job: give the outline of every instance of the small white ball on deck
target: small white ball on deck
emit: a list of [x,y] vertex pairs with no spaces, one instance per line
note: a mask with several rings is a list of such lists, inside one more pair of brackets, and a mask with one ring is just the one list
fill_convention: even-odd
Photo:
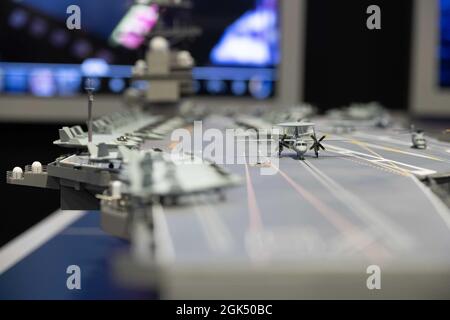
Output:
[[22,179],[23,177],[23,172],[22,168],[18,167],[15,167],[12,172],[12,178],[15,179]]
[[135,64],[133,68],[132,67],[133,74],[138,75],[144,75],[147,69],[147,65],[145,61],[143,60],[137,60]]
[[154,37],[150,42],[150,49],[154,51],[161,51],[165,52],[169,50],[169,44],[168,40],[162,37]]
[[194,60],[189,51],[181,51],[177,53],[177,61],[180,66],[186,68],[192,67],[194,63]]
[[42,165],[40,162],[36,161],[32,163],[31,169],[32,173],[41,173],[43,172]]

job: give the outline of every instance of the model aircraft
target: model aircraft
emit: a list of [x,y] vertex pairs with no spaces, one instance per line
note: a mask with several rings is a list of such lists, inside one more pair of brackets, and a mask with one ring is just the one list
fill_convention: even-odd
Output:
[[325,147],[321,143],[326,137],[325,135],[318,139],[315,130],[315,124],[308,122],[293,122],[289,123],[282,123],[277,125],[280,129],[278,153],[280,157],[284,149],[289,149],[295,151],[299,160],[304,160],[304,154],[309,150],[314,152],[317,158],[320,150],[325,150]]
[[413,124],[412,123],[409,130],[397,130],[398,133],[411,135],[411,139],[412,143],[411,148],[418,149],[426,149],[427,147],[427,141],[425,137],[425,133],[424,131],[420,129],[416,129],[415,125]]
[[423,130],[417,129],[416,129],[414,125],[411,125],[410,131],[411,131],[412,148],[419,149],[426,149],[427,147],[427,141],[425,137],[425,133]]
[[278,156],[280,156],[285,149],[288,149],[296,152],[298,160],[304,160],[304,155],[309,151],[314,151],[316,157],[319,157],[320,150],[326,150],[322,143],[326,137],[325,135],[318,140],[315,129],[315,124],[310,122],[290,122],[288,123],[282,123],[275,125],[275,128],[271,132],[271,139],[259,139],[259,133],[255,141],[259,142],[268,141],[278,143]]

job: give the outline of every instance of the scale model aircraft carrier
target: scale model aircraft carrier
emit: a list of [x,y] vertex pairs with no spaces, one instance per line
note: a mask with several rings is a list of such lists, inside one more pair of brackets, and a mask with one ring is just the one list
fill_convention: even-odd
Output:
[[[61,128],[55,144],[63,147],[62,156],[46,166],[36,161],[29,166],[15,168],[6,175],[7,183],[60,190],[62,214],[72,214],[70,210],[100,211],[102,229],[113,236],[130,241],[129,250],[110,257],[115,266],[116,280],[130,288],[157,289],[161,298],[194,299],[303,299],[450,298],[450,213],[449,208],[450,144],[435,140],[416,128],[406,130],[378,104],[356,104],[318,117],[314,107],[305,105],[290,108],[260,109],[253,113],[244,108],[215,109],[180,100],[192,91],[191,71],[194,62],[189,52],[171,50],[169,41],[161,37],[163,28],[149,37],[149,48],[144,60],[137,61],[133,69],[133,80],[152,82],[150,86],[128,89],[124,95],[129,111],[92,120],[93,88],[86,87],[89,94],[87,132],[80,126]],[[184,2],[159,1],[163,4],[179,6]]]
[[[83,209],[101,209],[103,228],[113,235],[131,239],[131,250],[116,260],[119,280],[130,286],[159,287],[162,297],[175,298],[388,298],[449,297],[450,235],[450,214],[445,197],[450,166],[450,145],[427,137],[427,149],[412,149],[411,135],[402,133],[394,125],[386,128],[353,120],[342,122],[327,116],[310,118],[319,134],[327,134],[318,158],[309,150],[300,161],[295,151],[287,150],[280,154],[259,154],[238,164],[215,164],[207,159],[191,162],[200,155],[188,155],[189,162],[178,163],[168,156],[178,142],[170,140],[169,133],[177,128],[192,129],[193,123],[180,117],[164,119],[141,114],[142,121],[129,132],[118,129],[121,135],[94,134],[93,141],[101,141],[76,154],[64,157],[40,170],[36,164],[25,169],[25,173],[9,172],[7,182],[14,184],[24,184],[61,189],[62,205],[83,205]],[[269,116],[204,114],[202,120],[203,129],[260,129],[274,126]],[[382,271],[382,289],[378,292],[366,289],[369,266],[378,266]],[[86,133],[73,128],[60,131],[61,136],[79,133],[81,144]],[[126,124],[123,119],[134,114],[123,114],[115,118]],[[261,174],[263,169],[273,169],[272,174]],[[120,181],[119,191],[113,181]],[[283,112],[289,117],[293,110]]]

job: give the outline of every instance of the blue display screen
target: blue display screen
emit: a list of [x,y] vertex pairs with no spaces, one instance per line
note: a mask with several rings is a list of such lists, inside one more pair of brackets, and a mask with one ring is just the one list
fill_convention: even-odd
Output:
[[[83,82],[86,77],[98,77],[99,92],[121,94],[129,84],[131,66],[137,59],[142,58],[143,50],[132,49],[111,42],[111,35],[116,27],[128,13],[135,0],[110,0],[106,1],[80,0],[9,0],[0,2],[0,42],[4,44],[0,48],[0,94],[29,94],[46,97],[75,95],[83,92]],[[189,13],[192,24],[202,29],[202,35],[183,47],[191,51],[197,66],[193,71],[195,94],[209,95],[251,96],[262,100],[275,94],[275,83],[277,79],[277,67],[280,58],[279,39],[279,0],[230,0],[218,2],[207,0],[192,0],[193,6]],[[79,5],[81,16],[81,30],[68,30],[65,23],[68,17],[67,8],[72,5]],[[90,70],[103,72],[92,75]]]
[[[23,0],[19,3],[40,11],[64,23],[69,15],[65,12],[69,6],[74,4],[79,6],[81,9],[81,16],[83,28],[97,36],[104,39],[108,39],[111,31],[120,20],[128,8],[127,1],[119,0],[98,1],[86,0],[59,0],[55,1],[43,0]],[[98,14],[102,12],[106,13],[108,14]]]
[[220,40],[212,50],[210,56],[212,63],[219,65],[231,65],[254,66],[260,67],[277,65],[279,61],[279,40],[278,25],[277,0],[259,0],[253,9],[247,11],[226,29]]
[[440,26],[441,24],[440,41],[440,83],[441,87],[450,87],[450,0],[440,0],[440,13],[441,19]]

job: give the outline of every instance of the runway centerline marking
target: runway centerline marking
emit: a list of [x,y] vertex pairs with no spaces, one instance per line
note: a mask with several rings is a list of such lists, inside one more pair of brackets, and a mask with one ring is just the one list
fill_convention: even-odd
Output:
[[256,262],[266,261],[270,258],[270,254],[266,248],[256,249],[247,242],[254,236],[258,237],[264,229],[261,212],[257,202],[256,195],[250,173],[249,166],[245,163],[244,165],[245,169],[246,181],[247,197],[247,201],[249,217],[249,226],[245,236],[246,240],[245,248],[250,259]]
[[246,183],[247,193],[247,200],[249,215],[250,215],[249,228],[252,232],[253,231],[259,230],[263,228],[263,225],[261,217],[262,216],[256,199],[256,195],[254,189],[250,174],[249,169],[247,164],[245,164]]
[[[359,248],[362,243],[368,244],[373,243],[371,239],[361,232],[358,227],[343,217],[336,211],[321,201],[308,191],[298,184],[279,168],[272,164],[272,165],[279,173],[298,194],[316,208],[319,213],[339,231],[346,236],[349,241],[353,243],[354,247]],[[385,248],[377,244],[372,244],[368,250],[362,250],[362,252],[371,262],[379,263],[390,255]]]

